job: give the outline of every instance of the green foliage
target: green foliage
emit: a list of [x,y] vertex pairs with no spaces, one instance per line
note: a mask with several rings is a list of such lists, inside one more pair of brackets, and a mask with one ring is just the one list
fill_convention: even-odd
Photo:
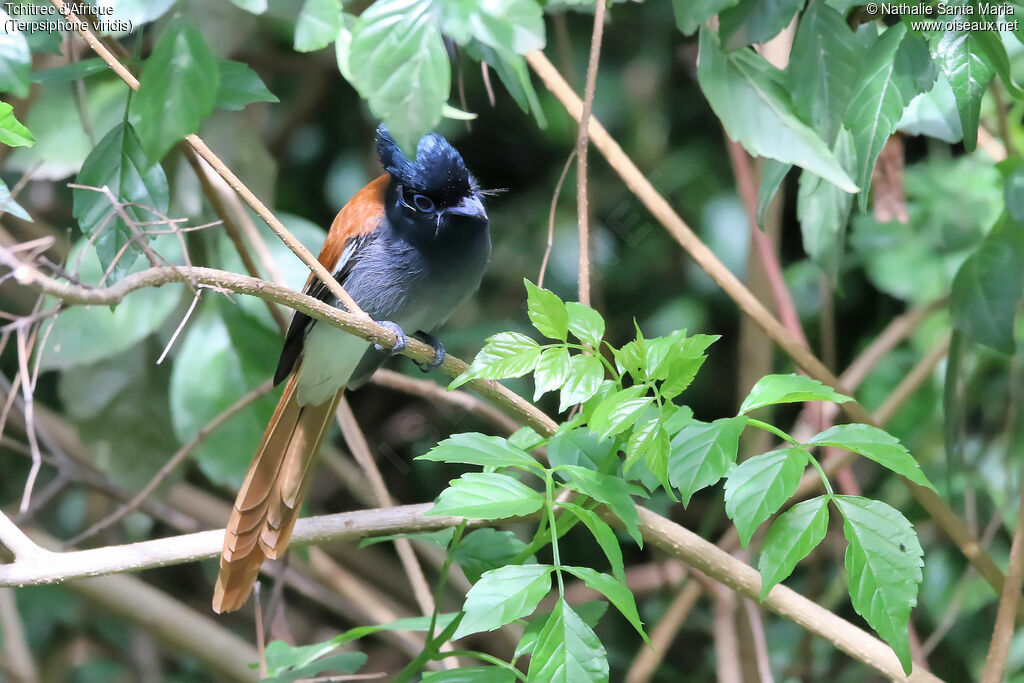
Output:
[[806,453],[799,448],[786,448],[756,456],[741,463],[729,476],[725,486],[726,512],[736,525],[740,535],[741,544],[746,547],[757,528],[781,507],[795,492],[807,462]]
[[458,515],[472,518],[493,519],[527,515],[540,509],[544,503],[542,496],[512,477],[497,473],[466,473],[459,479],[450,482],[450,487],[441,493],[435,505],[427,514],[436,515]]
[[[105,271],[110,270],[110,281],[117,281],[126,274],[142,254],[150,238],[143,234],[145,223],[158,221],[168,212],[169,196],[167,179],[160,164],[150,165],[133,126],[126,121],[113,128],[96,146],[86,159],[76,179],[76,184],[93,188],[74,190],[73,212],[84,234],[93,238],[97,255]],[[108,188],[110,195],[98,190]]]
[[830,446],[850,450],[870,459],[922,486],[935,489],[922,472],[919,465],[904,446],[895,437],[876,427],[864,424],[846,424],[834,426],[814,436],[807,441],[807,445],[822,446]]
[[507,565],[484,573],[467,594],[464,607],[465,615],[453,637],[458,638],[474,633],[493,630],[532,613],[539,603],[550,590],[553,566],[541,564]]
[[10,20],[10,16],[6,11],[0,10],[0,22],[4,23],[4,28],[0,35],[0,92],[9,93],[15,97],[22,98],[28,95],[30,82],[31,60],[31,55],[28,43],[24,35],[19,30],[11,30],[6,24]]
[[254,102],[268,102],[275,103],[280,100],[269,90],[257,74],[247,65],[243,63],[229,60],[218,60],[219,82],[215,107],[233,111],[241,110],[247,105]]
[[831,401],[837,403],[843,403],[852,400],[850,397],[842,395],[818,381],[803,375],[791,374],[787,375],[768,375],[759,379],[744,400],[740,408],[740,414],[746,414],[759,408],[775,404],[812,401]]
[[176,142],[198,130],[200,124],[212,111],[217,101],[220,72],[218,62],[197,28],[187,19],[177,18],[161,33],[150,57],[146,61],[140,77],[140,87],[132,103],[133,114],[139,118],[138,131],[142,146],[151,162],[159,162]]
[[953,326],[970,338],[1003,353],[1012,354],[1016,347],[1014,340],[1014,323],[1024,290],[1024,252],[1019,243],[1003,230],[997,229],[992,232],[964,262],[953,281],[950,310]]
[[31,147],[35,142],[35,138],[29,130],[17,120],[13,113],[13,106],[5,102],[0,102],[0,143],[13,147]]
[[766,598],[772,587],[789,576],[799,561],[808,555],[824,538],[828,529],[828,496],[820,496],[798,503],[778,517],[770,527],[764,539],[758,565],[762,583],[761,600]]
[[736,5],[725,9],[719,13],[720,28],[719,33],[723,42],[730,50],[752,44],[765,42],[776,35],[791,22],[794,16],[804,6],[804,0],[740,0]]
[[538,636],[529,668],[527,681],[543,683],[550,681],[591,681],[599,683],[609,680],[609,669],[606,652],[596,634],[563,599],[559,599],[554,610],[547,619]]

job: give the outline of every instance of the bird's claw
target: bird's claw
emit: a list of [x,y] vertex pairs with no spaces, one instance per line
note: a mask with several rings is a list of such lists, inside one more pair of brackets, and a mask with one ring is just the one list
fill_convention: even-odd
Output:
[[394,322],[385,320],[377,323],[394,333],[397,339],[395,344],[391,349],[387,349],[379,344],[374,344],[374,348],[378,351],[388,351],[389,355],[397,355],[403,352],[407,346],[407,338],[402,328]]
[[432,361],[424,363],[416,363],[422,372],[427,372],[438,369],[444,362],[446,358],[446,352],[442,343],[435,337],[429,334],[423,332],[419,332],[414,336],[433,348],[435,352],[435,356]]

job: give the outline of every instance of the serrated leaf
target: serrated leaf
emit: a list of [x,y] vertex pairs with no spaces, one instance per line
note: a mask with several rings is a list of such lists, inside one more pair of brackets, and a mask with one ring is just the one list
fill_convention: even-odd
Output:
[[604,366],[596,356],[581,354],[571,356],[570,361],[569,375],[560,392],[559,413],[563,412],[571,406],[585,401],[592,397],[598,390],[604,377]]
[[219,74],[219,86],[215,106],[222,109],[234,111],[240,110],[250,103],[259,102],[279,102],[278,98],[268,90],[258,74],[244,63],[228,60],[218,60]]
[[469,581],[476,583],[485,572],[510,564],[527,546],[510,531],[500,531],[488,528],[482,528],[467,534],[451,552],[451,559],[459,564]]
[[537,461],[523,450],[510,444],[505,438],[470,432],[456,434],[442,441],[425,454],[418,456],[416,460],[426,460],[438,462],[459,463],[477,465],[483,467],[516,467],[526,469],[544,469]]
[[727,515],[733,520],[739,533],[742,547],[746,547],[757,528],[773,514],[795,493],[807,462],[807,455],[798,448],[786,448],[758,455],[744,461],[729,474],[725,484],[725,499]]
[[549,565],[535,564],[531,565],[509,565],[486,572],[467,594],[464,606],[465,616],[452,637],[456,640],[467,635],[484,631],[491,631],[532,613],[551,588],[551,572],[553,568]]
[[0,33],[0,92],[7,92],[17,98],[25,98],[29,93],[31,65],[31,52],[27,41],[24,35],[14,27],[8,25],[11,20],[10,15],[0,8],[0,25],[3,29]]
[[634,597],[624,581],[587,567],[563,566],[563,570],[567,571],[583,581],[590,588],[599,592],[607,598],[633,626],[645,641],[649,642],[638,613]]
[[568,316],[568,330],[582,342],[589,344],[594,348],[598,349],[605,332],[605,322],[602,316],[594,309],[578,302],[566,302],[565,306]]
[[448,515],[484,519],[499,519],[527,515],[537,511],[544,505],[544,496],[509,475],[497,473],[466,473],[460,478],[449,482],[450,486],[439,495],[433,507],[424,514],[431,516]]
[[1003,353],[1011,354],[1015,351],[1014,326],[1018,305],[1024,292],[1024,265],[1019,251],[1011,241],[993,231],[964,262],[954,278],[950,300],[950,313],[953,327],[967,335],[971,339]]
[[6,212],[22,220],[31,221],[31,217],[23,207],[14,200],[8,187],[1,179],[0,182],[0,216]]
[[337,39],[342,27],[342,11],[341,0],[306,0],[296,21],[293,46],[296,51],[307,52],[322,49]]
[[[845,244],[846,229],[853,206],[853,195],[844,191],[812,174],[802,173],[799,179],[797,203],[797,213],[800,224],[804,249],[834,284],[837,280]],[[841,127],[836,137],[835,152],[842,165],[853,172],[856,160],[852,137],[846,127]]]
[[[969,152],[976,148],[982,96],[997,73],[986,49],[979,44],[987,38],[980,32],[950,30],[929,34],[927,40],[933,60],[947,78],[956,101],[962,129],[964,145]],[[964,17],[958,15],[955,20],[963,22]]]
[[[167,179],[160,164],[150,164],[131,123],[123,122],[114,127],[96,146],[86,159],[76,179],[76,184],[98,188],[107,187],[123,208],[119,212],[105,193],[77,188],[73,190],[73,214],[78,221],[82,232],[93,239],[102,266],[106,271],[116,260],[109,280],[118,281],[129,271],[143,251],[143,245],[138,242],[131,227],[121,215],[136,223],[158,220],[157,214],[167,214],[169,204],[169,193]],[[145,228],[135,226],[140,235]]]
[[448,101],[451,77],[448,56],[429,0],[379,0],[361,13],[354,27],[348,57],[348,64],[355,88],[368,103],[375,117],[383,120],[402,149],[411,152],[416,149],[419,139],[440,122],[442,106]]
[[727,54],[723,52],[713,31],[704,27],[700,33],[700,51],[698,69],[698,81],[712,108],[720,119],[730,138],[738,141],[752,154],[798,165],[851,192],[857,191],[857,185],[842,168],[835,156],[822,139],[798,117],[784,85],[783,75],[762,57],[748,50],[741,50]]
[[36,140],[33,134],[22,124],[17,120],[13,113],[13,106],[6,102],[0,102],[0,143],[13,147],[30,147],[34,145]]
[[[863,63],[865,50],[862,42],[858,40],[840,13],[822,2],[811,2],[802,16],[796,34],[786,74],[796,111],[820,134],[827,145],[833,145]],[[851,169],[843,167],[849,173]]]
[[876,160],[889,136],[895,131],[904,109],[916,95],[929,89],[934,80],[934,66],[929,79],[918,72],[920,59],[916,45],[922,41],[915,36],[908,36],[904,24],[897,24],[886,29],[867,54],[860,80],[856,83],[843,121],[852,134],[857,155],[858,168],[856,178],[860,188],[859,202],[862,209],[866,206],[872,176]]
[[667,490],[670,485],[668,474],[668,463],[670,448],[670,439],[668,434],[662,426],[660,416],[650,419],[634,429],[627,443],[626,453],[625,472],[628,474],[632,464],[638,461],[644,462],[649,470]]
[[695,492],[715,483],[725,475],[729,467],[736,462],[739,437],[746,424],[744,418],[722,418],[709,424],[695,420],[691,421],[672,438],[668,467],[669,482],[679,490],[684,507]]
[[615,450],[615,441],[601,439],[584,426],[570,429],[560,429],[549,441],[547,449],[550,466],[575,465],[594,470],[600,470]]
[[508,444],[524,451],[530,451],[543,443],[547,439],[528,426],[523,426],[508,437]]
[[541,6],[534,0],[501,0],[481,3],[474,0],[450,0],[437,4],[442,31],[456,42],[463,45],[474,39],[492,48],[514,54],[522,54],[543,48],[545,44],[545,29]]
[[529,69],[524,58],[519,55],[503,50],[494,49],[477,41],[472,41],[465,46],[466,53],[481,62],[485,62],[493,68],[509,93],[523,112],[533,114],[539,128],[543,129],[547,127],[541,104],[532,83]]
[[597,541],[610,563],[613,576],[621,581],[625,582],[625,577],[623,557],[619,543],[612,528],[593,511],[570,502],[566,501],[557,504],[568,510],[581,522],[585,525]]
[[833,500],[844,517],[844,533],[849,543],[846,553],[846,568],[853,607],[893,649],[908,675],[912,669],[909,643],[908,627],[911,610],[917,603],[918,584],[922,581],[923,551],[911,524],[900,512],[884,503],[854,496],[836,495]]
[[563,386],[570,374],[570,356],[567,348],[562,345],[546,349],[542,352],[534,370],[535,387],[534,401],[538,400],[544,393],[559,389]]
[[583,467],[571,465],[559,466],[558,471],[568,475],[567,486],[607,506],[622,522],[630,535],[641,548],[643,541],[639,526],[639,515],[630,495],[630,486],[618,477],[597,472]]
[[597,431],[602,440],[621,432],[630,427],[640,416],[644,408],[652,404],[654,397],[647,395],[647,386],[634,386],[614,393],[605,398],[594,410],[589,420],[590,429]]
[[739,4],[724,10],[719,15],[720,26],[719,31],[722,40],[728,49],[736,49],[749,45],[768,41],[789,25],[795,15],[803,6],[805,0],[740,0]]
[[457,388],[473,379],[480,378],[497,379],[519,377],[533,370],[540,356],[542,349],[535,340],[523,334],[515,332],[503,332],[488,338],[485,346],[477,355],[467,370],[449,384],[449,390]]
[[[513,659],[517,659],[524,654],[531,654],[534,650],[539,636],[551,613],[546,611],[535,615],[528,623],[516,648]],[[584,623],[592,628],[596,627],[600,619],[607,610],[609,603],[602,600],[595,600],[576,605],[575,610]]]
[[813,499],[798,503],[778,517],[768,530],[763,543],[758,565],[762,584],[760,598],[763,601],[774,586],[789,576],[799,561],[808,555],[825,537],[828,525],[828,496],[819,496]]
[[568,316],[565,303],[550,290],[539,288],[528,280],[524,280],[528,297],[527,306],[530,319],[536,329],[546,337],[562,341],[566,340],[568,328]]
[[161,34],[141,73],[139,89],[132,99],[132,111],[139,118],[138,133],[142,146],[151,162],[159,162],[176,142],[197,131],[201,123],[213,110],[219,86],[219,69],[218,62],[202,35],[188,19],[180,17],[171,21]]
[[831,446],[846,449],[862,455],[905,477],[917,484],[935,490],[934,486],[922,472],[918,463],[897,438],[874,426],[865,424],[845,424],[833,426],[809,439],[806,445]]
[[572,609],[563,599],[559,599],[555,608],[541,630],[531,660],[527,678],[528,683],[567,683],[581,681],[592,683],[603,683],[609,680],[609,670],[606,652],[596,634]]
[[818,381],[803,375],[791,374],[774,374],[765,376],[758,380],[741,405],[739,414],[745,414],[764,406],[785,403],[812,401],[832,401],[836,403],[844,403],[853,399],[839,393]]

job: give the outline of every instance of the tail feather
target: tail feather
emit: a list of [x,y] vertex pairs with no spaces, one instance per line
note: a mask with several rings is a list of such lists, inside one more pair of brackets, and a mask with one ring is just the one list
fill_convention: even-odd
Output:
[[260,567],[267,557],[276,558],[285,551],[299,512],[315,456],[333,415],[338,397],[317,406],[299,406],[296,394],[296,374],[287,385],[268,426],[238,495],[228,523],[213,600],[213,608],[217,613],[238,610],[247,599],[258,576]]

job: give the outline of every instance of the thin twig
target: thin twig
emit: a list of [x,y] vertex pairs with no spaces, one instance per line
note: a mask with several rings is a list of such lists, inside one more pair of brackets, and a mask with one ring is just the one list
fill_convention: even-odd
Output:
[[19,510],[24,513],[29,507],[32,491],[42,463],[42,457],[40,452],[35,429],[34,410],[34,390],[28,365],[30,353],[27,340],[28,332],[25,328],[18,328],[15,333],[18,351],[19,371],[22,378],[21,386],[23,395],[23,409],[26,431],[31,451],[31,466],[24,488]]
[[676,634],[689,615],[701,593],[701,584],[691,579],[687,581],[677,593],[663,615],[650,633],[650,645],[641,645],[626,675],[626,683],[647,683],[652,677],[671,646]]
[[171,456],[143,488],[126,503],[65,543],[65,547],[75,546],[115,524],[129,514],[135,511],[160,485],[182,463],[217,429],[251,404],[271,391],[273,387],[272,380],[267,380],[256,388],[248,392],[233,404],[216,416],[200,430],[194,437]]
[[553,246],[555,219],[557,204],[563,185],[573,161],[576,157],[576,149],[574,148],[570,153],[567,159],[554,189],[550,207],[546,247],[544,253],[538,277],[537,287],[543,287],[546,270]]
[[589,232],[589,207],[587,177],[587,165],[589,145],[589,126],[592,110],[604,24],[605,4],[604,0],[599,0],[595,5],[595,12],[581,114],[579,121],[576,145],[577,173],[577,214],[579,238],[578,301],[588,307],[591,303],[590,283]]
[[1013,635],[1024,576],[1024,479],[1022,479],[1016,529],[1012,540],[1008,570],[1002,594],[1000,599],[992,637],[980,683],[1000,683],[1003,679],[1008,656]]
[[166,356],[169,352],[194,311],[200,299],[203,288],[197,288],[190,304],[184,315],[172,334],[156,362],[157,365],[161,365]]

